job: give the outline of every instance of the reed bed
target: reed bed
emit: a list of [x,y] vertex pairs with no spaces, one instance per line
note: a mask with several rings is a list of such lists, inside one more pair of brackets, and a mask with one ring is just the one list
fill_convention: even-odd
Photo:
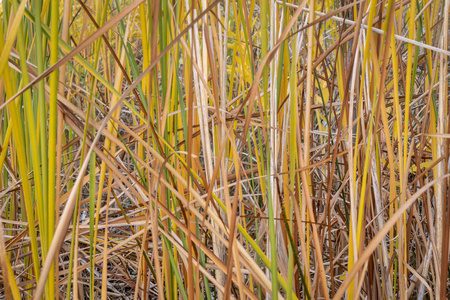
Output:
[[450,0],[357,0],[351,1],[309,0],[1,0],[0,15],[0,299],[205,299],[445,299],[450,297],[449,264],[450,209],[449,33]]

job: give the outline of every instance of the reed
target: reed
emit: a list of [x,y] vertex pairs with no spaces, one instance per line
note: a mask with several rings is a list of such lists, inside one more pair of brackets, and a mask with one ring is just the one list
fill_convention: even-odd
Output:
[[450,201],[449,47],[448,43],[450,0],[385,1],[375,0],[340,2],[325,0],[204,0],[200,1],[122,0],[2,0],[0,10],[0,295],[4,299],[290,299],[445,299],[450,297],[449,265]]

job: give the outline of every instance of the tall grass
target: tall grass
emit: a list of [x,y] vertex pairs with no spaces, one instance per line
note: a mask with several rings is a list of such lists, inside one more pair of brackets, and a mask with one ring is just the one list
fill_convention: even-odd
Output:
[[252,0],[152,1],[106,0],[2,0],[0,12],[0,295],[6,299],[355,299],[445,299],[450,297],[449,264],[450,217],[449,35],[450,0],[384,1]]

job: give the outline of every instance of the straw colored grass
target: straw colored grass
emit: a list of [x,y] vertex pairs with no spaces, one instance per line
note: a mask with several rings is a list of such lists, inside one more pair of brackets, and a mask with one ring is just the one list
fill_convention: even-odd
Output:
[[0,299],[186,299],[445,299],[450,297],[449,264],[450,216],[449,26],[450,0],[361,0],[350,2],[315,0],[102,0],[1,0],[0,16]]

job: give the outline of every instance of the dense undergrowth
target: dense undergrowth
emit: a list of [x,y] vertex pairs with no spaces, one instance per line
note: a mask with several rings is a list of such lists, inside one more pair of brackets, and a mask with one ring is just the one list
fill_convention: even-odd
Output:
[[8,299],[298,299],[444,299],[450,295],[449,268],[449,147],[450,143],[449,100],[449,0],[360,0],[356,1],[303,0],[2,0],[0,27],[0,297]]

